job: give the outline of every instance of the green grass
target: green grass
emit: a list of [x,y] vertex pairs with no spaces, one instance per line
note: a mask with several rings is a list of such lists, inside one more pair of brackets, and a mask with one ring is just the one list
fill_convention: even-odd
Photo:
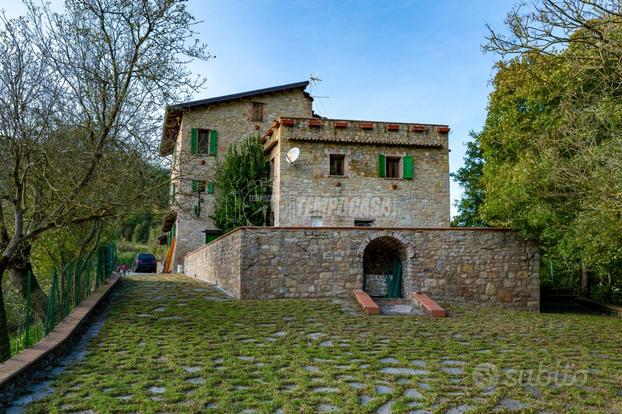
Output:
[[[25,340],[26,338],[24,332],[20,332],[18,337],[17,332],[13,335],[10,335],[10,343],[11,355],[13,356],[25,349]],[[29,341],[30,346],[37,342],[44,337],[44,328],[43,324],[38,321],[29,327]]]
[[[493,309],[477,310],[449,305],[452,317],[443,320],[420,317],[366,317],[344,311],[344,306],[323,300],[222,301],[222,295],[200,282],[180,276],[132,276],[123,281],[122,293],[111,310],[101,332],[90,345],[87,357],[55,379],[53,395],[28,407],[28,413],[73,412],[89,409],[99,413],[153,412],[206,413],[313,413],[326,408],[345,413],[373,413],[389,402],[393,413],[424,412],[445,413],[453,407],[468,405],[468,413],[507,412],[542,413],[622,413],[622,319],[584,315],[541,314]],[[578,375],[579,384],[550,385],[541,372],[565,371]],[[388,367],[418,369],[410,375],[394,375],[381,372]],[[491,365],[500,378],[495,387],[483,375]],[[518,382],[521,371],[525,383],[528,370],[532,370],[531,388]],[[361,405],[361,396],[370,400]]]

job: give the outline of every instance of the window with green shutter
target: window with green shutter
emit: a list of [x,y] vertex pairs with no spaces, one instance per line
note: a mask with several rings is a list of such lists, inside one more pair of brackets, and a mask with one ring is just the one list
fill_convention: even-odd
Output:
[[405,179],[413,179],[414,173],[413,159],[412,156],[404,156],[402,159],[402,167],[403,169],[402,174],[402,178]]
[[213,194],[214,192],[214,183],[212,182],[208,182],[207,185],[207,193],[209,194]]
[[206,192],[206,181],[202,180],[192,180],[192,192],[195,193],[202,193]]
[[378,176],[381,177],[385,177],[385,157],[383,154],[379,154],[378,157]]
[[191,129],[191,153],[194,155],[216,155],[217,151],[218,143],[218,134],[216,130],[208,129]]

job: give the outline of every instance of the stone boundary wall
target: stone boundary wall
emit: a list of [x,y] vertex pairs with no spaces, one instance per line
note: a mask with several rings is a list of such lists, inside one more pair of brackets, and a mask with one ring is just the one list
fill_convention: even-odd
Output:
[[353,289],[363,289],[363,255],[366,247],[375,239],[387,238],[402,245],[403,276],[402,295],[408,298],[412,293],[423,292],[435,300],[535,310],[539,310],[539,256],[537,244],[520,239],[517,233],[504,229],[478,228],[376,228],[347,227],[248,227],[234,230],[186,257],[186,274],[218,284],[237,298],[249,299],[272,298],[313,298],[350,295]]
[[107,300],[111,293],[121,282],[121,275],[117,274],[106,281],[100,286],[87,298],[82,301],[69,315],[65,317],[49,335],[31,347],[16,355],[12,358],[0,364],[0,413],[3,407],[10,403],[13,398],[33,377],[37,371],[51,366],[61,357],[70,351],[97,312]]
[[184,273],[189,276],[215,284],[231,295],[236,298],[240,298],[241,286],[241,248],[242,232],[234,230],[222,236],[208,244],[190,253],[184,257]]

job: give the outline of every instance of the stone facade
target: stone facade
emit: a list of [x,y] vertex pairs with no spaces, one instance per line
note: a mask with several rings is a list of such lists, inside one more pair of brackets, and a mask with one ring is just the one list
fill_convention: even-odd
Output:
[[[238,142],[252,134],[259,134],[269,128],[273,120],[285,113],[295,116],[308,117],[312,116],[312,99],[304,91],[304,87],[256,95],[244,98],[184,108],[178,125],[176,138],[172,152],[174,164],[172,171],[172,183],[174,187],[174,207],[178,215],[176,223],[176,242],[171,269],[175,269],[176,264],[183,264],[183,257],[189,252],[205,244],[204,229],[216,229],[210,217],[213,211],[213,201],[218,188],[212,194],[205,192],[198,194],[192,192],[192,180],[214,182],[216,163],[225,153],[228,146]],[[201,155],[191,154],[191,129],[208,129],[217,131],[217,152],[212,155]],[[253,103],[263,104],[263,121],[252,120]],[[201,199],[199,218],[194,212],[200,195]]]
[[187,275],[216,283],[237,298],[312,298],[351,295],[352,289],[363,289],[366,252],[373,248],[385,249],[396,254],[403,267],[402,297],[406,297],[415,292],[423,292],[440,301],[451,301],[534,310],[539,309],[539,260],[538,247],[534,244],[520,239],[516,233],[503,229],[451,228],[346,228],[340,227],[296,228],[240,228],[193,252],[185,257],[185,271]]
[[[300,118],[288,117],[277,121],[266,136],[265,147],[273,166],[274,174],[272,205],[275,226],[355,226],[355,220],[373,222],[374,226],[393,227],[448,226],[450,221],[448,139],[446,126]],[[387,157],[399,157],[398,178],[379,177],[379,165]],[[330,154],[343,156],[344,175],[330,175]],[[300,158],[292,165],[286,161],[286,153],[293,147],[300,149]],[[413,175],[407,178],[402,175],[405,156],[412,159]]]

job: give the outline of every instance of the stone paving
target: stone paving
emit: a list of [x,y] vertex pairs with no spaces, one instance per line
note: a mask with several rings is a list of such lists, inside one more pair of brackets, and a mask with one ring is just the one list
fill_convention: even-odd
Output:
[[368,413],[456,414],[497,412],[502,413],[622,413],[622,356],[618,348],[622,338],[622,320],[586,315],[541,315],[532,313],[489,309],[479,311],[449,306],[452,318],[438,319],[415,316],[364,316],[348,300],[302,300],[234,301],[204,283],[181,275],[127,276],[100,332],[88,345],[84,359],[68,367],[52,381],[52,394],[27,406],[26,412],[99,413],[205,412],[210,413]]

